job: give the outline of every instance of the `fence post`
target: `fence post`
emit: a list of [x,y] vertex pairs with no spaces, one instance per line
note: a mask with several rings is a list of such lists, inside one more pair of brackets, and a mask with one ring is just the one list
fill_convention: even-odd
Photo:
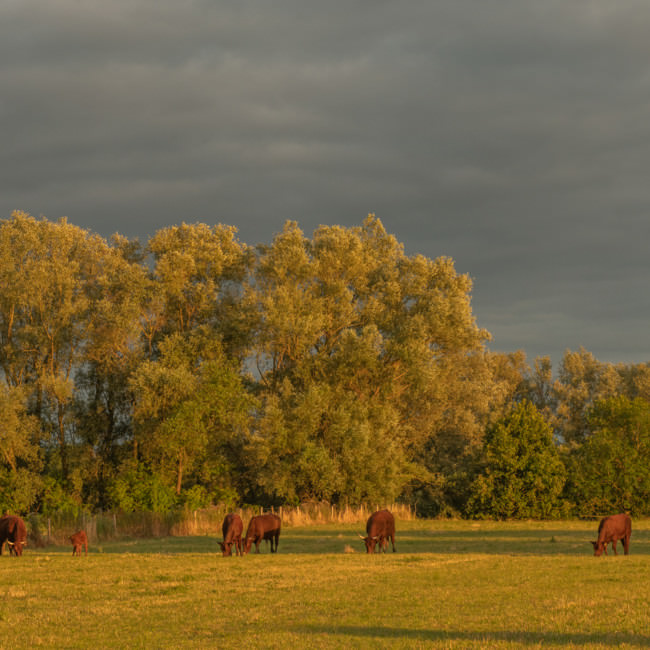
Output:
[[113,512],[113,521],[114,535],[117,536],[117,529],[116,518],[116,514],[117,513]]
[[51,537],[51,521],[49,516],[48,518],[48,544],[50,543]]

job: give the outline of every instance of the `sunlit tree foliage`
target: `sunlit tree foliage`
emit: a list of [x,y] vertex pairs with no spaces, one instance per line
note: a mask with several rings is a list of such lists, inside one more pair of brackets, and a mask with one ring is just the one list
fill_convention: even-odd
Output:
[[17,212],[0,222],[0,411],[5,426],[0,435],[0,507],[15,510],[147,509],[160,511],[220,502],[276,505],[312,501],[379,504],[398,499],[410,502],[422,515],[540,516],[624,508],[650,513],[650,493],[645,487],[643,434],[650,395],[650,365],[601,364],[587,350],[567,351],[555,375],[549,358],[536,358],[530,368],[523,351],[491,352],[488,333],[479,327],[471,307],[472,279],[456,271],[453,259],[409,255],[373,214],[356,227],[320,226],[310,238],[291,220],[270,242],[253,247],[238,240],[234,226],[187,224],[161,229],[144,245],[115,234],[109,242],[62,219],[54,222]]

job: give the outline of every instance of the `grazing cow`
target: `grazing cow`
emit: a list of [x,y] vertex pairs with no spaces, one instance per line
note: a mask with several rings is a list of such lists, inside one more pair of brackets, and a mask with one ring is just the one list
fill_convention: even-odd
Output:
[[395,543],[395,521],[393,515],[387,510],[382,510],[374,513],[368,519],[366,528],[367,536],[359,535],[366,545],[367,553],[374,553],[377,543],[380,550],[386,552],[389,537],[392,543],[393,551],[396,552]]
[[243,530],[243,522],[238,514],[231,513],[226,515],[222,525],[223,542],[219,542],[222,552],[223,557],[232,556],[232,546],[235,546],[237,556],[242,555],[242,542],[241,537]]
[[271,541],[271,553],[277,552],[279,539],[281,528],[281,518],[274,514],[265,514],[254,516],[249,523],[244,541],[243,555],[247,554],[250,550],[253,541],[256,547],[256,553],[259,553],[259,546],[262,540]]
[[5,541],[9,545],[10,555],[22,556],[23,548],[27,544],[26,540],[27,536],[25,523],[22,519],[16,516],[12,516],[8,515],[0,518],[0,554],[1,556]]
[[594,548],[594,556],[600,556],[603,552],[607,556],[607,546],[611,541],[615,555],[617,555],[617,550],[616,545],[618,540],[622,540],[625,555],[629,555],[629,546],[631,534],[631,518],[626,514],[616,514],[602,519],[599,524],[597,541],[591,542]]
[[72,556],[76,555],[80,556],[82,548],[84,546],[85,555],[87,555],[88,547],[88,542],[86,532],[81,530],[70,536],[70,541],[73,546]]

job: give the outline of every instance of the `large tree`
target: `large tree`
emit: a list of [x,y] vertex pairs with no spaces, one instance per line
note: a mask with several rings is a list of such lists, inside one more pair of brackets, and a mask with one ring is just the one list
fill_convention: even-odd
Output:
[[115,234],[111,241],[111,252],[105,257],[102,277],[96,286],[95,315],[88,336],[85,356],[75,376],[75,394],[76,434],[80,443],[77,462],[81,473],[84,500],[94,507],[107,508],[109,504],[107,489],[116,468],[132,450],[133,437],[132,418],[132,395],[128,385],[129,378],[145,355],[140,321],[147,298],[148,283],[147,272],[143,264],[144,254],[137,241],[131,242]]
[[575,504],[578,514],[585,516],[599,516],[627,510],[637,515],[646,515],[650,513],[650,403],[641,398],[630,399],[624,396],[616,396],[596,403],[588,412],[587,418],[590,434],[580,446],[573,449],[569,459],[570,477],[567,492]]
[[116,304],[111,298],[111,290],[128,291],[114,276],[119,273],[120,253],[101,238],[75,226],[62,219],[55,223],[42,219],[36,219],[22,212],[14,212],[11,219],[0,222],[0,363],[6,383],[12,386],[25,386],[29,392],[30,410],[41,419],[43,430],[52,432],[52,439],[44,441],[45,445],[57,450],[58,471],[64,482],[70,477],[69,445],[76,439],[73,404],[76,389],[75,375],[81,366],[89,361],[89,355],[99,339],[110,335],[107,320],[113,318],[111,310]]
[[253,261],[252,249],[237,240],[235,228],[228,225],[184,224],[159,230],[149,241],[147,248],[153,258],[149,299],[142,314],[142,328],[148,344],[151,359],[155,356],[156,346],[166,336],[176,333],[187,334],[202,326],[209,326],[219,338],[227,354],[242,358],[246,355],[252,326],[252,314],[243,301],[243,284]]
[[553,391],[556,402],[556,416],[554,424],[563,441],[568,444],[580,444],[586,437],[589,431],[586,418],[588,410],[598,401],[619,394],[623,388],[620,374],[617,368],[611,364],[599,362],[592,354],[583,348],[576,352],[567,351],[562,360],[559,371],[559,376],[554,384]]
[[180,495],[188,476],[196,483],[209,487],[214,498],[220,492],[236,492],[238,468],[241,464],[240,452],[253,408],[253,402],[243,385],[238,364],[226,357],[219,342],[208,328],[199,328],[187,337],[177,334],[166,337],[161,343],[159,358],[154,361],[145,360],[132,375],[129,383],[135,399],[134,417],[139,448],[139,457]]
[[[256,461],[262,469],[262,482],[270,491],[270,477],[283,476],[281,497],[342,499],[395,498],[412,479],[425,483],[431,479],[430,458],[438,454],[441,436],[454,437],[462,455],[470,441],[480,438],[481,419],[489,401],[483,375],[473,373],[478,366],[486,371],[482,348],[488,334],[477,327],[470,309],[471,280],[456,273],[451,259],[428,260],[422,256],[409,257],[394,237],[387,234],[379,220],[371,214],[359,228],[320,227],[309,241],[294,222],[288,222],[270,245],[261,248],[252,292],[259,307],[260,321],[257,356],[261,392],[265,406],[255,439]],[[351,460],[357,455],[366,472]]]

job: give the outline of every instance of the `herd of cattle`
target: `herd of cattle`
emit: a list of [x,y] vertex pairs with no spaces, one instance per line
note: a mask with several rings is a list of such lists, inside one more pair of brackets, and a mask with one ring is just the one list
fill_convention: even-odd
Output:
[[[264,514],[252,517],[242,541],[243,525],[241,517],[237,514],[232,513],[225,516],[222,526],[223,542],[219,542],[223,556],[231,556],[233,545],[237,555],[245,555],[250,552],[253,543],[258,554],[260,543],[264,540],[271,543],[271,553],[277,552],[281,528],[281,518],[274,514]],[[601,519],[598,530],[598,539],[592,543],[595,556],[606,555],[609,542],[617,556],[617,542],[622,541],[625,555],[628,555],[631,532],[631,518],[626,514],[618,514]],[[364,542],[368,553],[375,553],[377,549],[385,553],[390,539],[395,553],[395,521],[393,515],[387,510],[380,510],[370,516],[366,525],[366,536],[359,535]],[[6,542],[9,547],[10,555],[20,556],[27,543],[27,533],[25,523],[19,516],[6,515],[0,519],[0,556]],[[80,555],[83,548],[87,556],[88,542],[86,533],[82,530],[70,536],[74,555]]]
[[[231,556],[233,545],[237,555],[246,555],[254,542],[258,554],[261,541],[266,540],[271,542],[271,552],[277,552],[281,526],[281,518],[274,514],[266,514],[254,516],[249,523],[246,534],[242,543],[243,523],[239,515],[233,513],[226,515],[222,526],[223,542],[219,543],[223,556]],[[368,520],[366,527],[367,536],[360,536],[364,541],[368,553],[374,553],[376,545],[385,552],[389,538],[392,543],[393,552],[395,552],[395,523],[393,515],[387,510],[382,510],[372,514]]]

